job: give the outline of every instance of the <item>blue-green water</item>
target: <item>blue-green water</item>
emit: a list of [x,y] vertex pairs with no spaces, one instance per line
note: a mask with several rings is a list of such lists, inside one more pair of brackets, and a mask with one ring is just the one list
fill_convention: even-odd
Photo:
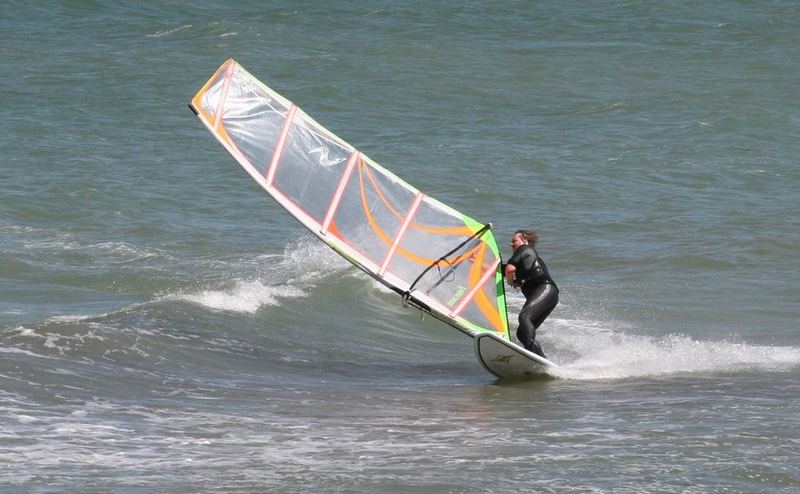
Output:
[[[800,344],[797,273],[800,266],[800,103],[800,14],[794,2],[436,2],[155,2],[126,6],[97,2],[10,2],[0,4],[0,355],[0,485],[17,492],[795,492],[800,486]],[[491,221],[503,242],[517,227],[537,228],[542,252],[561,288],[561,304],[539,332],[545,352],[561,365],[557,379],[498,383],[474,361],[470,338],[409,309],[320,244],[257,188],[185,106],[222,61],[230,57],[372,158],[436,198],[483,221]],[[512,320],[523,300],[516,292],[510,299]]]

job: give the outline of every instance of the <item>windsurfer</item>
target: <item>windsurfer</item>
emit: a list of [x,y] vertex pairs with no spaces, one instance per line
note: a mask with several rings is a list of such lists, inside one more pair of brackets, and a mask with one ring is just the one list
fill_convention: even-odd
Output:
[[511,244],[513,254],[503,268],[506,280],[511,286],[521,289],[526,299],[525,303],[518,316],[519,325],[516,334],[520,344],[530,351],[544,357],[541,347],[535,339],[536,331],[557,305],[559,290],[555,283],[552,279],[544,262],[539,256],[535,248],[538,238],[537,233],[533,230],[518,230],[512,235]]

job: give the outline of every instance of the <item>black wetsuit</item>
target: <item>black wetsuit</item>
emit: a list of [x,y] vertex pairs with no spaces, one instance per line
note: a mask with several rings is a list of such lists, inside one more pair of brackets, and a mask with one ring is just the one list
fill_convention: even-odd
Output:
[[544,354],[540,346],[535,340],[535,332],[558,303],[558,288],[550,276],[547,267],[534,248],[529,245],[523,245],[517,249],[507,263],[515,266],[515,280],[520,285],[526,301],[518,317],[519,324],[516,335],[519,341],[526,349],[544,357]]

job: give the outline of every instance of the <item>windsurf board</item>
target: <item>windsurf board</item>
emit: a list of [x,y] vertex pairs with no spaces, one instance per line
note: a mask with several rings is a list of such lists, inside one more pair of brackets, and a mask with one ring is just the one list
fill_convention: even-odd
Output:
[[474,348],[477,359],[487,371],[501,378],[509,378],[520,377],[528,375],[547,374],[549,370],[558,367],[555,363],[501,337],[491,333],[481,333],[474,338]]

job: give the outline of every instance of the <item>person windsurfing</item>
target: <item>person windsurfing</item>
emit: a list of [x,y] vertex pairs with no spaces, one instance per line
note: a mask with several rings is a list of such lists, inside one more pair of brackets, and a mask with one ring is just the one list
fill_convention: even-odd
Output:
[[557,305],[559,291],[557,286],[551,277],[544,262],[538,254],[535,247],[539,237],[534,230],[518,230],[512,235],[511,244],[514,253],[503,267],[503,272],[506,280],[511,286],[521,289],[526,299],[525,303],[518,316],[519,325],[516,334],[519,343],[526,349],[546,358],[539,344],[535,339],[536,331]]

